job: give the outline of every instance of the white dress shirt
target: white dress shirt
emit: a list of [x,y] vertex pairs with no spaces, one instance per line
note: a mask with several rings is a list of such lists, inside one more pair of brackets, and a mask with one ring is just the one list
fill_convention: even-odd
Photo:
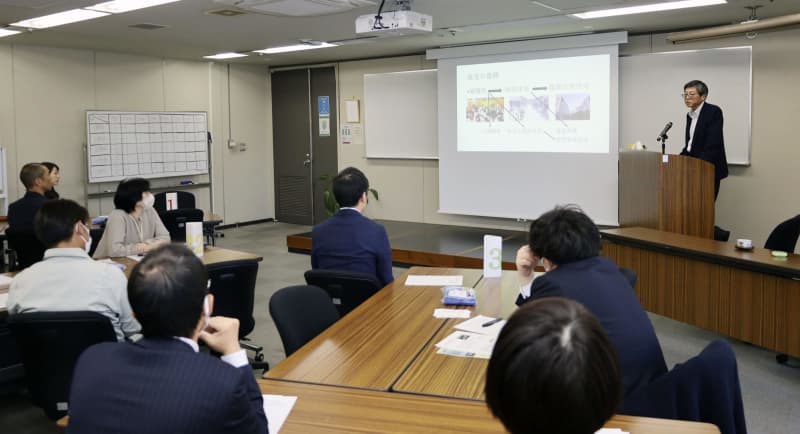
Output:
[[134,319],[127,295],[127,280],[121,270],[113,265],[93,260],[82,248],[52,248],[45,251],[43,260],[20,272],[11,283],[8,296],[8,314],[42,311],[94,311],[109,317],[118,339],[121,340],[140,331],[140,324]]
[[694,110],[689,112],[688,115],[691,119],[689,135],[689,140],[687,144],[687,151],[691,151],[691,147],[695,130],[704,102],[703,102]]

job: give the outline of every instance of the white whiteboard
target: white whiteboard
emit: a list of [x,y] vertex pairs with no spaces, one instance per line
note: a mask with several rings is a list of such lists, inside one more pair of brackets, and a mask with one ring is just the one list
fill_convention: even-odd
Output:
[[95,183],[117,181],[131,177],[153,178],[207,174],[209,165],[207,134],[208,128],[206,112],[144,112],[122,111],[86,111],[88,183]]
[[687,108],[684,104],[681,95],[685,83],[695,79],[705,82],[710,90],[706,101],[722,107],[724,119],[723,133],[728,164],[750,165],[751,128],[752,64],[752,47],[736,47],[715,49],[659,53],[621,57],[619,65],[620,93],[620,148],[640,140],[650,149],[661,149],[655,139],[666,123],[670,121],[674,124],[667,140],[667,153],[678,154],[684,145]]
[[364,75],[364,119],[366,158],[391,158],[436,159],[438,154],[437,70],[424,70]]

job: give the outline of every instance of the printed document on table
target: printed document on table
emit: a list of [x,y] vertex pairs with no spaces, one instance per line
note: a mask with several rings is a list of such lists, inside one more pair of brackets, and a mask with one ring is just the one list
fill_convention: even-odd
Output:
[[409,275],[406,280],[405,285],[408,286],[461,286],[463,283],[463,276],[457,275]]
[[266,394],[262,395],[264,412],[268,422],[268,428],[269,434],[277,434],[289,415],[297,399],[297,396],[290,396]]
[[601,429],[595,432],[595,434],[629,434],[629,433],[617,428],[601,428]]
[[0,308],[2,309],[6,309],[7,307],[7,303],[8,293],[4,293],[0,294]]
[[434,310],[433,318],[469,318],[471,315],[471,311],[463,309],[454,309],[438,308]]
[[435,345],[440,350],[436,353],[465,357],[470,357],[487,359],[490,358],[496,339],[497,338],[493,336],[482,335],[460,331],[454,332]]
[[496,320],[496,318],[480,315],[478,315],[473,318],[455,325],[455,329],[468,332],[495,337],[496,338],[499,334],[500,331],[507,321],[501,320],[485,327],[482,325]]
[[0,274],[0,289],[5,289],[9,288],[12,281],[13,281],[13,277],[4,274]]

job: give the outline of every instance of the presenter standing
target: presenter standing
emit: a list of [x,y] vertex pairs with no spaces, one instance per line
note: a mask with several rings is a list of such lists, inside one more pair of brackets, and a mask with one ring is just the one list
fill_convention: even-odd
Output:
[[723,137],[723,114],[721,108],[705,101],[709,92],[706,84],[698,80],[694,80],[685,84],[683,96],[685,104],[690,110],[687,114],[685,136],[685,147],[681,150],[681,155],[687,155],[707,161],[715,166],[715,201],[719,192],[720,181],[728,176],[728,170]]

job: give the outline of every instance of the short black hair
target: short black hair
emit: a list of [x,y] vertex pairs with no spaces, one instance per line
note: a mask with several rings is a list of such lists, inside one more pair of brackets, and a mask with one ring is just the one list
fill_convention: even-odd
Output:
[[338,204],[342,207],[352,207],[356,205],[364,193],[368,191],[369,187],[369,183],[367,178],[362,171],[353,167],[347,167],[334,177],[332,182],[333,194]]
[[40,179],[45,177],[48,173],[47,168],[43,165],[39,163],[27,163],[21,168],[20,173],[20,180],[27,190],[29,190],[34,187],[36,179]]
[[59,170],[60,172],[60,168],[56,163],[50,162],[42,162],[41,164],[46,167],[49,173],[52,173],[54,169]]
[[529,238],[529,245],[534,255],[546,258],[554,264],[564,264],[596,256],[600,254],[600,233],[593,221],[576,205],[559,206],[545,213],[531,223]]
[[708,92],[708,88],[706,84],[699,80],[692,80],[684,85],[684,90],[691,87],[695,88],[700,96],[707,96]]
[[46,248],[50,248],[55,247],[58,243],[71,240],[75,223],[80,222],[87,225],[89,219],[89,215],[87,210],[82,206],[71,200],[59,199],[44,202],[35,215],[34,222],[34,231],[36,236]]
[[142,200],[144,192],[150,191],[150,183],[146,179],[140,178],[129,178],[121,181],[117,188],[114,198],[114,202],[115,208],[123,210],[128,213],[132,212],[135,208],[137,203]]
[[586,434],[596,432],[612,416],[620,402],[622,394],[621,374],[616,351],[596,318],[576,301],[552,297],[535,300],[520,307],[510,318],[499,334],[487,368],[485,391],[487,405],[511,433]]
[[141,326],[141,332],[146,337],[191,337],[202,314],[204,298],[207,293],[208,274],[206,268],[193,252],[184,245],[174,243],[158,247],[147,254],[132,270],[127,286],[129,302],[135,315]]

